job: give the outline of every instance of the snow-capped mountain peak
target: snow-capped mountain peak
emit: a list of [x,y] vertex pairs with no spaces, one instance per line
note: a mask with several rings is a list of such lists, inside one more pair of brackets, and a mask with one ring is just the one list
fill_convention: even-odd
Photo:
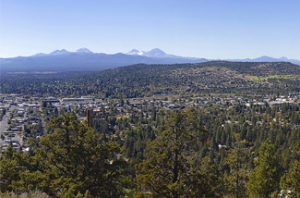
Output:
[[163,51],[157,48],[155,48],[149,51],[144,53],[145,56],[154,57],[165,57],[169,55],[167,54]]
[[70,53],[70,52],[64,49],[60,49],[62,50],[56,50],[50,53],[50,55],[61,55]]
[[129,55],[137,55],[142,56],[153,57],[158,58],[167,57],[171,56],[169,55],[163,51],[157,48],[154,48],[149,51],[145,51],[134,49],[133,49],[126,54]]
[[86,48],[81,48],[76,51],[78,53],[93,53],[93,52]]
[[144,51],[139,50],[135,49],[133,49],[126,54],[131,55],[140,55],[140,56],[144,55]]

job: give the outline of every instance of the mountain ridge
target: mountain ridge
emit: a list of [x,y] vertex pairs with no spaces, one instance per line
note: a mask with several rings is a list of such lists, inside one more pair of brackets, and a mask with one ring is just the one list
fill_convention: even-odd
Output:
[[[112,54],[100,53],[96,53],[86,48],[81,48],[73,52],[65,49],[58,49],[47,54],[43,53],[39,53],[31,56],[22,56],[10,58],[0,58],[0,72],[24,72],[47,71],[96,71],[128,65],[137,64],[171,64],[194,63],[199,63],[213,61],[216,59],[197,58],[191,57],[186,57],[169,54],[158,48],[155,48],[148,51],[145,51],[134,49],[126,53],[118,53]],[[262,56],[257,58],[235,59],[225,59],[225,61],[240,62],[290,62],[294,64],[300,65],[300,60],[290,59],[285,57],[277,58],[266,56]]]
[[129,65],[142,63],[147,64],[167,64],[192,63],[205,62],[208,60],[201,58],[194,58],[184,57],[169,55],[162,51],[157,48],[144,53],[146,55],[131,55],[124,53],[109,54],[101,53],[95,53],[86,48],[81,48],[74,52],[71,52],[64,49],[56,50],[47,54],[40,53],[32,56],[25,57],[21,56],[12,58],[0,58],[0,71],[5,73],[6,72],[18,72],[53,71],[95,71]]

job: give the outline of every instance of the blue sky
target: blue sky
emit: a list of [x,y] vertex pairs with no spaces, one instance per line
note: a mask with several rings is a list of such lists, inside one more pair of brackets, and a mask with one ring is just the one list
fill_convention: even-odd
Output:
[[0,57],[9,57],[21,55],[29,55],[41,52],[48,52],[62,48],[72,51],[82,47],[86,47],[93,51],[109,53],[126,52],[134,48],[145,50],[159,48],[169,53],[186,56],[213,58],[235,58],[256,57],[264,55],[278,57],[285,56],[300,59],[300,0],[294,0],[46,0],[0,0]]

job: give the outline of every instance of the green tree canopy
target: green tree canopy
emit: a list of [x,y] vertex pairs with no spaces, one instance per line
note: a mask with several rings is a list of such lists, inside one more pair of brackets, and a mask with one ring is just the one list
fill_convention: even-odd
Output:
[[278,164],[278,159],[275,153],[275,146],[268,140],[260,147],[258,156],[256,160],[255,161],[255,167],[254,172],[250,175],[250,179],[248,185],[248,189],[250,196],[255,197],[260,197],[265,198],[270,197],[270,195],[274,192],[278,190],[279,184],[278,186],[279,177],[278,173],[279,169]]
[[291,197],[296,198],[300,197],[300,162],[297,160],[296,160],[291,163],[291,165],[289,171],[282,177],[281,181],[281,185],[285,192]]
[[[140,166],[139,169],[138,181],[142,184],[142,191],[147,192],[149,191],[153,196],[162,197],[173,197],[175,198],[183,196],[192,197],[200,197],[206,193],[216,197],[219,195],[209,190],[209,188],[213,189],[215,186],[210,185],[217,181],[216,177],[214,181],[209,179],[210,174],[214,175],[214,171],[208,173],[207,171],[212,169],[201,169],[201,165],[197,149],[199,149],[199,145],[204,137],[206,132],[198,124],[195,114],[191,111],[187,111],[185,112],[180,112],[172,113],[166,122],[165,129],[158,137],[147,146],[145,159]],[[208,164],[212,165],[212,163],[206,164],[206,168],[209,168]],[[211,181],[209,185],[205,184]]]

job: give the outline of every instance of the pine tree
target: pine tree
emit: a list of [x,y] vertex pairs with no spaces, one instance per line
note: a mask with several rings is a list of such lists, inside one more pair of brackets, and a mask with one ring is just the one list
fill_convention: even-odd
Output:
[[243,150],[240,148],[237,148],[230,150],[225,163],[228,167],[229,168],[228,172],[225,173],[225,178],[226,188],[227,192],[237,198],[246,196],[246,184],[248,177],[248,175],[247,170],[245,166],[247,153]]
[[[153,196],[160,197],[172,197],[176,198],[184,196],[190,197],[214,193],[214,191],[210,191],[209,188],[213,189],[216,186],[210,186],[219,180],[215,179],[209,180],[205,175],[213,174],[213,170],[208,174],[200,170],[200,161],[197,160],[197,152],[199,148],[199,144],[204,141],[203,138],[206,138],[206,132],[203,132],[196,119],[195,115],[190,111],[182,112],[172,113],[166,123],[165,130],[153,141],[147,145],[145,160],[140,164],[138,174],[138,183],[141,184],[141,191],[145,192],[150,191]],[[202,189],[204,185],[206,189]],[[216,193],[214,197],[218,197]],[[207,170],[208,166],[204,169]]]
[[83,194],[88,190],[92,196],[111,197],[120,196],[123,192],[122,178],[125,174],[127,163],[121,158],[119,146],[112,142],[104,140],[103,134],[97,133],[93,130],[89,129],[72,114],[68,114],[51,121],[50,127],[53,131],[52,133],[41,138],[39,147],[36,152],[38,157],[43,160],[41,165],[43,173],[51,178],[51,190],[50,194],[56,195],[60,190],[70,196],[79,194]]
[[0,181],[1,183],[0,188],[1,192],[9,191],[9,192],[14,190],[13,186],[13,182],[19,180],[20,167],[18,162],[16,159],[16,155],[17,155],[16,151],[13,150],[12,146],[9,146],[1,158],[0,163]]
[[300,162],[297,160],[295,160],[291,165],[291,166],[288,172],[282,177],[281,182],[281,186],[284,190],[287,194],[288,192],[289,197],[296,198],[300,197]]
[[251,196],[256,197],[260,197],[265,198],[270,197],[270,195],[274,192],[278,190],[278,182],[279,178],[278,171],[278,160],[275,154],[275,146],[268,141],[267,141],[260,147],[259,152],[259,154],[255,162],[255,167],[254,172],[250,175],[250,179],[248,185],[248,191]]

